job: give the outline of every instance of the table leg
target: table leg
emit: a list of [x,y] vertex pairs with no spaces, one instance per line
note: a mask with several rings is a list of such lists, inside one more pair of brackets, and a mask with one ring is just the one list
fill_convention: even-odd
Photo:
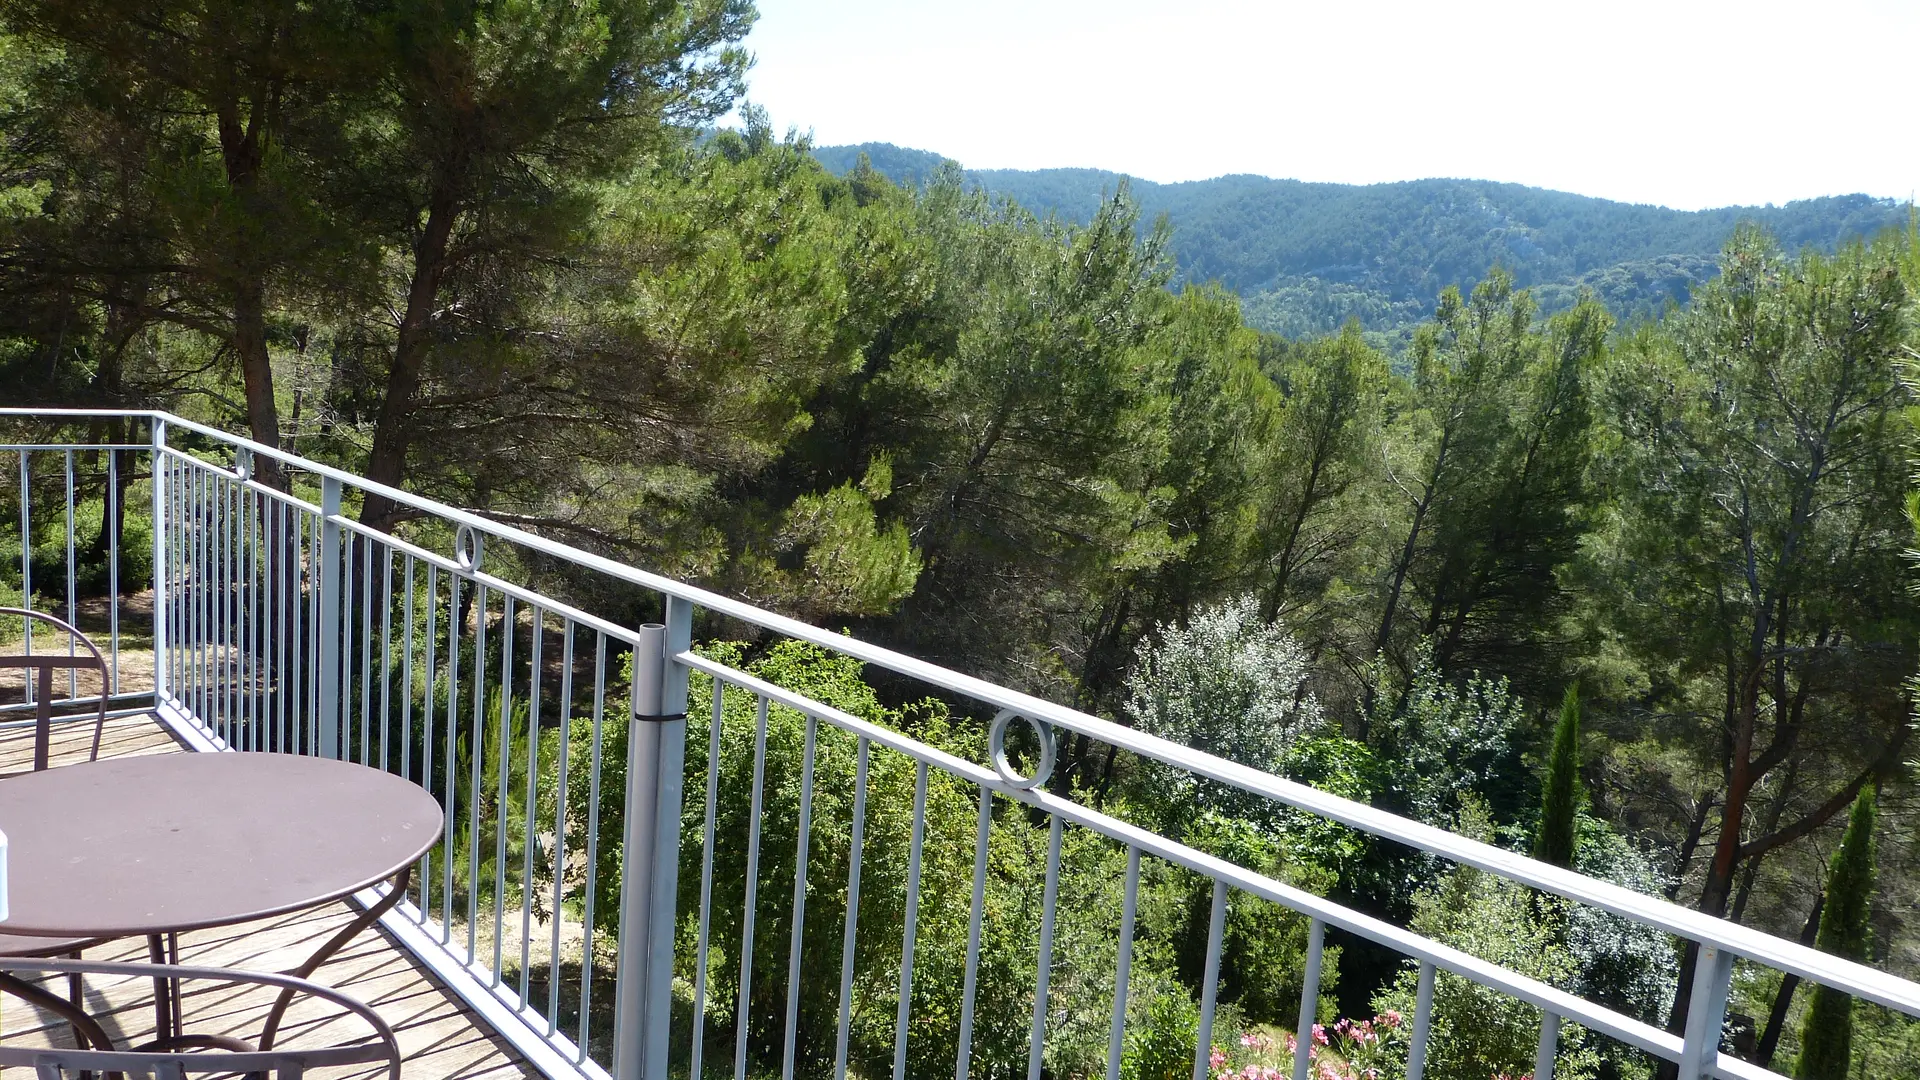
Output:
[[[178,1037],[181,1033],[179,985],[177,980],[155,977],[154,984],[156,1040],[166,1040]],[[160,965],[171,964],[177,965],[179,961],[178,935],[173,933],[148,935],[150,961]]]
[[[410,882],[412,867],[407,867],[394,876],[388,894],[373,904],[329,939],[300,966],[282,973],[297,978],[307,978],[352,939],[404,899]],[[267,1018],[258,1049],[264,1053],[272,1048],[278,1027],[295,993],[289,987],[282,991]]]

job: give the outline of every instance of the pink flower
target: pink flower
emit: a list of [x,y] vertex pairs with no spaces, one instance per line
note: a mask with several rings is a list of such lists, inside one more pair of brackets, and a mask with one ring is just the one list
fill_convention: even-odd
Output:
[[1314,1024],[1311,1029],[1313,1039],[1322,1046],[1329,1045],[1329,1039],[1322,1025],[1318,1024]]
[[1211,1048],[1209,1059],[1209,1063],[1212,1068],[1217,1070],[1226,1064],[1226,1058],[1223,1052],[1216,1046]]
[[1389,1028],[1398,1027],[1403,1021],[1403,1016],[1396,1010],[1388,1010],[1376,1018],[1376,1023]]

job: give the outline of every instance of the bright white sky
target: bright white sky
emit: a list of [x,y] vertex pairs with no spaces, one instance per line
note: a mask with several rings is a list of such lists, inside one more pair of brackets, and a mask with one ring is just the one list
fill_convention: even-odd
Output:
[[818,145],[881,141],[936,151],[974,168],[1099,167],[1167,183],[1238,172],[1353,184],[1439,176],[1494,179],[1686,209],[1857,192],[1908,199],[1920,188],[1920,68],[1920,0],[1452,0],[758,0],[762,17],[746,43],[756,57],[749,98],[768,109],[776,128],[811,129]]

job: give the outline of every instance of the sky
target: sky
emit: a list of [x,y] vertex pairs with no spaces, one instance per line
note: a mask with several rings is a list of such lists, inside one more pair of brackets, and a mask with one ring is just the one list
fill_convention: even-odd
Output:
[[1433,0],[1417,3],[1382,0],[759,0],[760,19],[745,44],[756,57],[748,92],[779,128],[811,131],[817,146],[874,141],[936,151],[971,168],[1098,167],[1166,183],[1237,173],[1366,184],[1438,176],[1499,180],[1680,209],[1770,203],[1853,191],[1907,200],[1920,191],[1920,71],[1912,63],[1920,42],[1920,0],[1607,0]]

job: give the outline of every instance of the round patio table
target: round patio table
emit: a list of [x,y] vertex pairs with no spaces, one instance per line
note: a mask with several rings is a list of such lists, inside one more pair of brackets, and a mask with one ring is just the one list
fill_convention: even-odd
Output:
[[[184,931],[235,924],[321,906],[390,879],[394,887],[290,973],[303,978],[403,897],[412,867],[439,839],[444,819],[440,806],[425,790],[403,778],[349,762],[286,754],[240,753],[172,753],[102,760],[9,778],[0,785],[0,827],[8,836],[9,915],[0,933],[73,940],[145,936],[156,962],[177,962],[177,935]],[[181,1033],[177,988],[156,983],[156,1048],[206,1044],[210,1038]],[[0,987],[69,1018],[92,1039],[105,1039],[89,1018],[83,1023],[61,999],[25,981],[0,975]],[[268,1017],[260,1048],[269,1048],[290,995],[283,995]]]

